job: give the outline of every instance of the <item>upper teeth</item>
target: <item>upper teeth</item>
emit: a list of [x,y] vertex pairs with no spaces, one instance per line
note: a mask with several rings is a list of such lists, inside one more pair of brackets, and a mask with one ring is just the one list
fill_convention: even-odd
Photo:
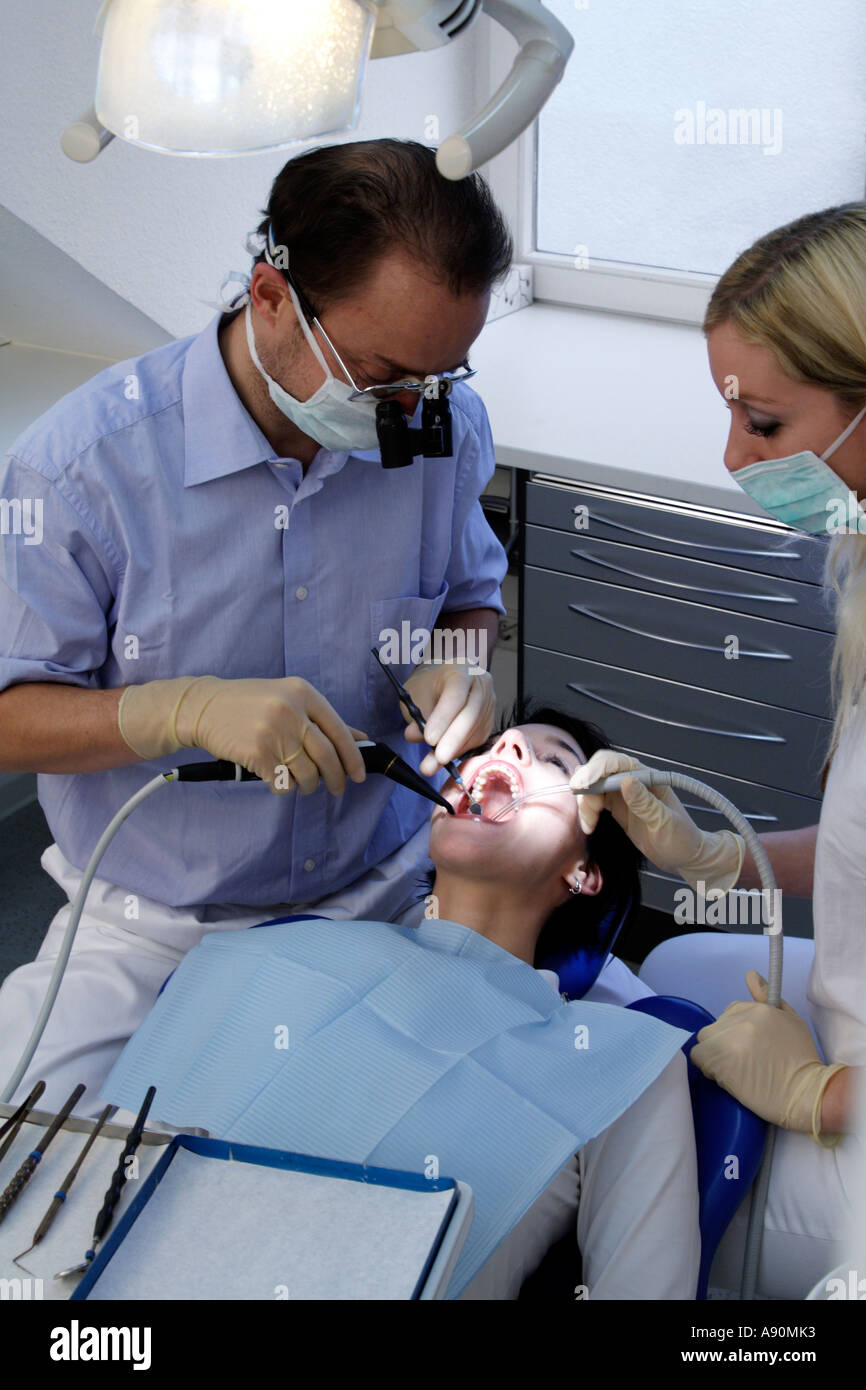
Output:
[[520,793],[520,784],[515,774],[504,764],[489,764],[481,770],[473,781],[471,789],[473,799],[480,801],[488,779],[492,774],[507,780],[511,791],[512,797],[516,798]]

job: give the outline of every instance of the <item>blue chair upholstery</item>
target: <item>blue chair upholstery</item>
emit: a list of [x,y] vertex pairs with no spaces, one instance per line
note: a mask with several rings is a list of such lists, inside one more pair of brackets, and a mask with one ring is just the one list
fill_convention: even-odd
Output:
[[547,927],[542,931],[535,960],[536,967],[555,971],[559,978],[559,991],[570,1000],[582,998],[596,981],[635,905],[630,896],[626,899],[603,906],[596,912],[594,904],[589,900],[582,904],[582,931],[580,940],[575,942],[574,927],[570,924],[564,925],[556,935],[551,935]]
[[[720,1240],[757,1173],[764,1150],[766,1123],[702,1073],[688,1060],[688,1074],[697,1152],[701,1243],[701,1258],[697,1300],[706,1299],[710,1268]],[[689,1030],[692,1035],[682,1049],[688,1059],[700,1029],[715,1021],[712,1015],[696,1004],[671,996],[653,995],[633,1002],[627,1007],[649,1014],[677,1027]],[[733,1158],[737,1160],[737,1176],[729,1175]]]

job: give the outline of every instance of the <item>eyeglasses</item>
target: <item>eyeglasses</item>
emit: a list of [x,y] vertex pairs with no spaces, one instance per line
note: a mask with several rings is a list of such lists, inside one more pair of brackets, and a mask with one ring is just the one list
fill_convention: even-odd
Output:
[[470,366],[467,357],[460,365],[459,370],[427,375],[424,381],[413,378],[394,383],[381,383],[359,388],[324,329],[310,302],[287,269],[282,268],[282,273],[295,291],[302,308],[310,323],[316,325],[327,343],[345,376],[354,389],[348,399],[353,400],[374,394],[380,399],[388,399],[407,391],[437,396],[444,386],[443,394],[448,396],[454,383],[467,380],[477,374]]

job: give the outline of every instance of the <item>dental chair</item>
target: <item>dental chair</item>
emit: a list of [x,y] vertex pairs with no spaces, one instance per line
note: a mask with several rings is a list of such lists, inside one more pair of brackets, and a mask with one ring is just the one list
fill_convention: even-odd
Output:
[[[626,1006],[651,1015],[692,1034],[682,1048],[686,1058],[697,1153],[701,1255],[696,1300],[706,1300],[710,1269],[718,1244],[756,1175],[763,1155],[766,1123],[713,1082],[709,1080],[688,1060],[699,1030],[716,1020],[711,1012],[690,1000],[667,994],[654,994]],[[553,944],[540,939],[536,965],[558,973],[561,991],[570,999],[581,998],[592,987],[622,930],[635,909],[631,898],[624,907],[621,902],[606,908],[589,927],[587,937],[575,951],[564,936]],[[574,1287],[581,1283],[580,1256],[572,1229],[549,1249],[538,1268],[524,1281],[519,1298],[526,1301],[574,1303]],[[649,971],[647,979],[642,968],[640,977],[651,988],[670,987],[661,983],[669,977],[662,971]],[[738,1160],[738,1179],[727,1177],[732,1156]],[[656,956],[673,943],[665,942],[651,956]]]

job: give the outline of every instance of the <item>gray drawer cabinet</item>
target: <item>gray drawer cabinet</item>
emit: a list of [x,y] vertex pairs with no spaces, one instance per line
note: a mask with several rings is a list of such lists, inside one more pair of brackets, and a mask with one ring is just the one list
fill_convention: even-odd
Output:
[[737,569],[754,571],[819,584],[824,548],[822,541],[797,533],[779,523],[718,512],[713,509],[622,493],[613,489],[564,483],[560,480],[527,483],[525,521],[574,534],[612,540],[713,562]]
[[[832,727],[828,684],[833,622],[821,585],[825,543],[768,521],[536,475],[526,483],[522,509],[524,546],[521,592],[520,690],[526,695],[554,703],[601,726],[615,744],[647,763],[692,774],[727,795],[760,832],[816,824],[820,809],[820,777]],[[647,866],[643,892],[648,905],[673,913],[682,881]],[[794,935],[812,935],[811,903],[792,899],[785,903],[785,930]],[[686,798],[698,823],[711,829],[725,823],[713,809]],[[760,931],[745,911],[733,929]]]
[[524,602],[535,617],[530,633],[533,645],[578,656],[593,650],[608,664],[636,671],[645,671],[690,685],[823,717],[827,708],[832,636],[828,633],[760,619],[657,594],[651,595],[612,583],[561,575],[535,567],[526,569]]
[[530,524],[525,527],[525,564],[634,589],[681,598],[718,608],[803,627],[834,631],[834,618],[818,584],[798,582],[752,571],[743,574],[736,583],[729,567],[677,554],[599,539],[590,534],[569,534]]

